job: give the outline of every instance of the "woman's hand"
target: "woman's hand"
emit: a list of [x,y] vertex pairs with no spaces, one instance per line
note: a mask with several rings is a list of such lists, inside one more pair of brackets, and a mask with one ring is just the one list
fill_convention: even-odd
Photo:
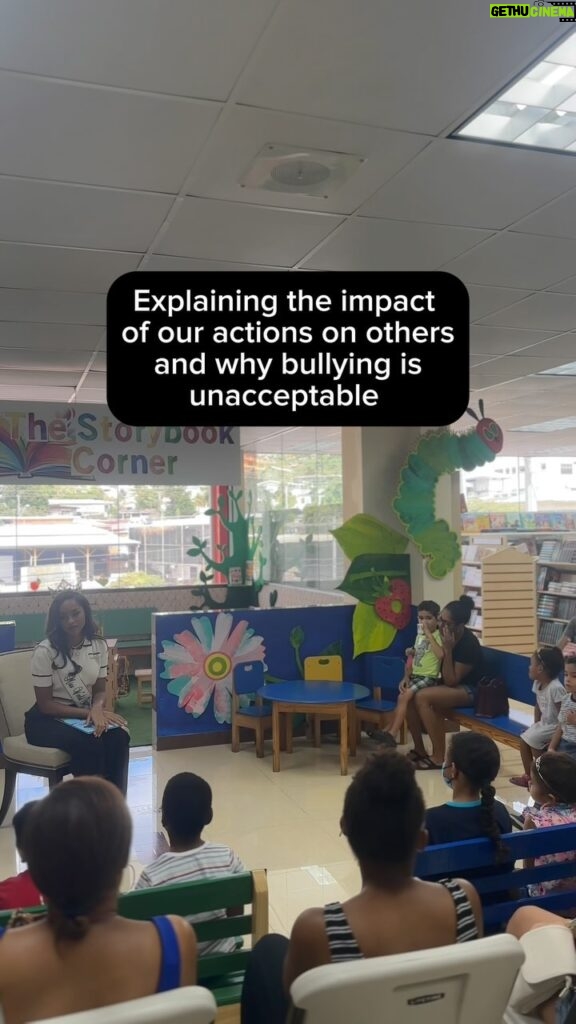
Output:
[[456,643],[455,633],[453,627],[445,623],[444,622],[442,630],[442,644],[444,651],[453,649]]
[[409,647],[405,649],[405,654],[406,658],[413,657],[415,653],[415,648],[413,647]]
[[87,719],[87,723],[92,724],[95,730],[94,734],[97,738],[107,730],[110,725],[115,725],[125,727],[128,723],[123,717],[113,712],[109,711],[98,705],[92,707],[89,712]]

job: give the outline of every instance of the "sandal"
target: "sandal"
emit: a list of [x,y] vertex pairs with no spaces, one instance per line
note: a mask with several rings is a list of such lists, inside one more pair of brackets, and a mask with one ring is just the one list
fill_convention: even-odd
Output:
[[416,749],[412,749],[405,755],[411,763],[416,764],[421,762],[428,756],[425,754],[420,754]]
[[530,787],[530,779],[528,775],[525,774],[521,776],[517,776],[509,778],[509,782],[514,785],[522,788],[529,789]]
[[420,758],[416,763],[415,761],[415,767],[417,771],[421,770],[422,771],[436,770],[441,771],[445,767],[441,764],[436,764],[429,756],[425,756]]

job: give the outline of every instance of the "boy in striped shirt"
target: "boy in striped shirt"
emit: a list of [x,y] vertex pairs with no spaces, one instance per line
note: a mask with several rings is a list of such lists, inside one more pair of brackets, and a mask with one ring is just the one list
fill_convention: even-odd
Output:
[[[162,801],[162,825],[168,834],[170,849],[142,871],[135,888],[140,889],[224,876],[245,872],[245,867],[235,853],[227,846],[202,840],[202,831],[213,819],[211,787],[205,780],[192,773],[184,772],[171,777],[165,788]],[[234,937],[198,944],[199,956],[233,950],[237,945],[237,941]],[[192,923],[243,914],[243,906],[226,910],[207,912],[189,916],[188,920]]]

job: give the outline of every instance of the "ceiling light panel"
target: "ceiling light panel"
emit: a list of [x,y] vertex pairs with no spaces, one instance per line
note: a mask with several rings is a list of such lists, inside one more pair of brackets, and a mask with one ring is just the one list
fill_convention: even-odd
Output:
[[505,90],[488,105],[454,133],[457,138],[488,140],[510,145],[525,146],[571,153],[576,152],[576,31],[565,41]]

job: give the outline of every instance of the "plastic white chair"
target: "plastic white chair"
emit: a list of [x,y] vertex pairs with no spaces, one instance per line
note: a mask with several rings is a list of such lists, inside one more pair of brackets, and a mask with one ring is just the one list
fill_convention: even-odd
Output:
[[177,989],[95,1009],[50,1018],[37,1022],[37,1024],[113,1024],[213,1024],[217,1014],[217,1007],[213,994],[206,989],[199,986],[186,986]]
[[471,942],[402,954],[327,965],[313,969],[300,976],[291,986],[292,1020],[308,1024],[416,1024],[501,1024],[518,971],[524,959],[522,947],[513,936],[499,935]]

